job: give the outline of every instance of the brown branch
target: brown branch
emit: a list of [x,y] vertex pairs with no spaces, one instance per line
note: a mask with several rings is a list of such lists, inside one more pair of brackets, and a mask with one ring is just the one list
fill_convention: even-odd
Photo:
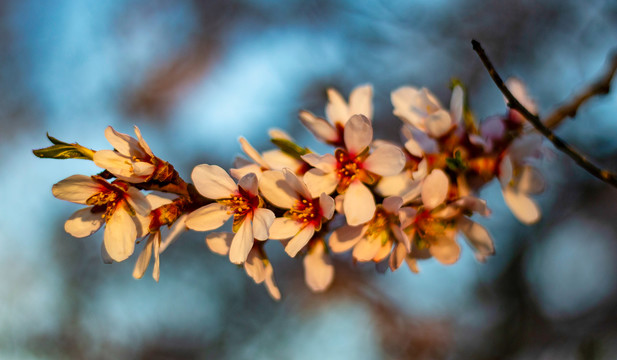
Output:
[[569,101],[560,106],[544,119],[544,124],[549,128],[554,128],[567,117],[574,117],[581,106],[588,100],[595,96],[608,94],[610,90],[610,84],[617,71],[617,50],[610,56],[609,65],[605,74],[587,87],[586,89],[574,97]]
[[508,102],[508,106],[522,114],[528,121],[558,149],[570,157],[580,166],[597,178],[607,183],[617,187],[617,175],[607,170],[600,168],[592,163],[576,150],[556,135],[547,127],[543,123],[539,117],[533,114],[522,105],[511,93],[496,70],[478,41],[472,39],[472,46],[482,61],[489,74]]

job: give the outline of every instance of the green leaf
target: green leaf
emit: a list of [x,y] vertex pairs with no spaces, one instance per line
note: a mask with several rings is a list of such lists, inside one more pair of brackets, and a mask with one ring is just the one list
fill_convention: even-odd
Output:
[[91,160],[93,159],[94,151],[84,147],[76,143],[72,144],[61,141],[47,134],[47,137],[53,145],[45,148],[32,150],[34,155],[40,158],[63,159],[80,159]]
[[286,139],[276,139],[274,138],[270,141],[275,145],[282,151],[287,154],[295,158],[300,159],[302,155],[307,154],[311,152],[308,148],[304,148],[298,145],[293,142]]
[[461,156],[461,155],[460,151],[456,151],[453,158],[447,158],[446,161],[446,165],[452,170],[456,172],[461,171],[465,171],[468,167],[465,163]]

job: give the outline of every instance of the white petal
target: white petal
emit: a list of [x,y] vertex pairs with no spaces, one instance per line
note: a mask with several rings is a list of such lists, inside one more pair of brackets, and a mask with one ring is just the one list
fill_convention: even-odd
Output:
[[293,139],[288,133],[281,129],[276,128],[272,128],[268,130],[268,134],[271,139],[281,139],[291,141],[293,141]]
[[182,233],[188,230],[186,226],[186,221],[187,215],[185,214],[181,216],[174,222],[166,236],[162,239],[160,249],[160,253],[165,252],[166,248],[176,241]]
[[321,193],[331,194],[336,188],[338,184],[338,180],[335,172],[325,172],[321,170],[317,169],[311,169],[305,174],[303,179],[308,188],[311,193],[312,197],[320,196]]
[[280,292],[275,282],[274,277],[273,268],[270,262],[268,260],[265,266],[265,285],[271,297],[275,300],[280,300],[281,296]]
[[106,228],[104,232],[104,240],[105,248],[110,257],[116,262],[120,262],[128,258],[133,253],[134,249],[137,232],[132,217],[120,206],[112,215],[106,225]]
[[250,173],[253,173],[260,179],[262,172],[262,170],[260,166],[256,164],[252,163],[247,165],[241,166],[239,166],[233,165],[237,167],[229,170],[230,175],[234,178],[239,180],[240,179],[246,175]]
[[382,204],[383,206],[385,211],[390,213],[393,214],[397,214],[399,210],[403,204],[403,199],[400,197],[396,196],[392,196],[384,199]]
[[151,210],[150,204],[142,192],[135,187],[129,186],[127,192],[129,196],[126,196],[126,200],[136,213],[143,216],[148,216]]
[[287,169],[283,169],[283,173],[285,177],[285,180],[294,191],[304,199],[311,199],[312,197],[306,185],[292,172]]
[[250,173],[245,175],[240,179],[238,183],[238,187],[240,187],[252,195],[257,195],[258,193],[258,181],[257,177],[255,173]]
[[516,192],[509,187],[505,187],[503,191],[504,200],[512,212],[519,221],[525,224],[530,225],[540,220],[540,210],[534,201],[524,193]]
[[411,188],[413,182],[410,178],[409,172],[405,171],[393,176],[382,177],[375,187],[375,191],[380,195],[384,197],[391,196],[400,196]]
[[246,260],[247,256],[253,245],[254,239],[252,229],[252,221],[247,217],[242,223],[240,227],[234,237],[231,244],[229,255],[230,261],[235,264],[241,264]]
[[288,168],[295,172],[302,166],[304,162],[297,159],[279,150],[273,150],[265,151],[262,155],[264,159],[268,165],[272,170],[283,170],[284,168]]
[[315,231],[314,226],[310,225],[305,227],[291,239],[287,245],[286,244],[285,250],[290,257],[295,257],[298,252],[307,244],[312,237]]
[[345,193],[344,204],[344,211],[348,224],[351,226],[359,225],[367,222],[373,218],[376,207],[372,192],[361,182],[358,180],[354,180],[350,185]]
[[146,195],[145,198],[149,205],[148,207],[151,209],[155,209],[161,206],[172,203],[176,199],[180,196],[176,194],[160,192],[156,191],[157,192],[152,192]]
[[412,155],[420,158],[424,156],[424,151],[418,142],[414,139],[410,139],[406,141],[404,145],[407,150]]
[[427,132],[430,136],[434,138],[438,138],[444,135],[451,129],[452,125],[452,119],[450,115],[447,111],[443,110],[439,110],[436,112],[431,114],[427,117],[425,121]]
[[154,280],[158,283],[160,276],[160,253],[161,237],[160,232],[156,232],[154,237],[153,244],[154,245],[153,250],[154,257],[155,259],[153,267],[153,271],[152,275]]
[[520,176],[518,183],[516,187],[519,192],[530,194],[535,194],[540,193],[544,190],[545,186],[544,180],[541,174],[538,170],[531,166],[523,166],[522,174]]
[[502,188],[508,186],[508,185],[512,179],[513,172],[513,168],[510,156],[505,155],[500,162],[498,172],[499,170],[498,177],[501,184]]
[[407,257],[408,252],[405,247],[403,243],[398,243],[395,248],[390,257],[389,265],[391,270],[393,271],[397,270],[405,259],[406,255]]
[[452,204],[463,209],[478,213],[483,216],[488,216],[491,214],[491,210],[487,206],[486,200],[480,199],[476,197],[472,196],[467,196],[459,198]]
[[123,155],[111,150],[101,150],[94,153],[93,160],[97,166],[107,170],[120,179],[125,181],[138,183],[144,181],[146,178],[135,174],[133,170],[133,163],[130,157]]
[[411,252],[411,243],[410,239],[407,235],[401,228],[401,226],[400,226],[392,224],[391,223],[390,228],[396,239],[398,243],[400,243],[404,245],[407,251],[407,252]]
[[263,195],[269,202],[278,207],[288,209],[292,208],[293,206],[298,200],[296,193],[292,187],[285,180],[285,175],[280,171],[264,171],[259,182],[259,189]]
[[146,243],[143,248],[135,264],[132,276],[136,279],[141,279],[143,276],[149,264],[152,253],[153,242],[154,234],[151,234],[146,241]]
[[263,208],[259,208],[254,211],[253,220],[253,234],[255,239],[263,241],[269,239],[268,230],[272,224],[275,218],[274,214],[271,210]]
[[361,114],[365,116],[370,120],[373,118],[373,113],[372,96],[373,90],[371,85],[357,86],[351,93],[349,97],[349,115],[357,114]]
[[537,106],[535,102],[529,95],[524,84],[520,79],[516,78],[510,78],[506,80],[506,84],[508,88],[514,97],[528,110],[533,114],[537,114]]
[[358,261],[363,262],[371,261],[375,257],[379,251],[381,247],[381,242],[375,239],[371,240],[365,238],[359,242],[354,248],[352,254],[354,258]]
[[369,171],[382,176],[392,176],[400,173],[405,166],[406,160],[404,153],[397,147],[393,145],[385,144],[378,148],[371,154],[368,157],[363,163],[364,168]]
[[449,180],[446,174],[440,169],[435,169],[426,177],[422,186],[421,195],[423,203],[426,209],[431,210],[444,202],[447,196],[449,187]]
[[450,103],[450,113],[452,117],[453,124],[459,124],[461,121],[463,116],[464,98],[464,92],[461,86],[456,86],[453,90]]
[[241,137],[239,139],[242,149],[246,155],[252,159],[252,160],[263,168],[268,169],[268,165],[256,149],[251,146],[245,138]]
[[153,154],[149,146],[143,138],[141,132],[137,126],[135,124],[134,129],[134,130],[136,134],[139,145],[148,155],[153,156]]
[[146,162],[134,162],[132,165],[134,175],[140,177],[144,179],[148,177],[153,173],[156,168],[153,164]]
[[116,131],[110,126],[108,126],[105,131],[105,136],[108,141],[118,152],[124,155],[131,157],[136,156],[141,158],[146,154],[142,151],[138,141],[130,136],[126,134],[120,133]]
[[329,101],[326,107],[325,111],[328,118],[332,123],[337,124],[335,123],[345,124],[348,120],[350,115],[348,107],[346,102],[339,92],[334,89],[330,88],[327,91]]
[[244,264],[244,268],[248,276],[252,278],[257,284],[262,283],[265,279],[265,266],[263,261],[257,249],[251,249]]
[[371,142],[373,138],[373,130],[370,121],[363,115],[353,115],[349,120],[345,126],[344,135],[345,146],[349,153],[353,156],[357,155],[363,151]]
[[336,253],[339,253],[347,251],[357,244],[362,237],[368,226],[349,226],[345,225],[333,231],[329,239],[329,246],[332,251]]
[[313,153],[308,153],[310,154],[303,155],[302,158],[305,162],[312,166],[325,172],[331,172],[335,170],[337,165],[337,161],[334,155],[330,154],[320,155]]
[[394,107],[393,114],[400,118],[409,124],[425,132],[424,119],[411,109],[417,108],[420,95],[420,91],[414,87],[405,86],[397,89],[391,93],[391,101]]
[[237,191],[237,186],[231,177],[220,166],[203,164],[195,167],[192,172],[191,177],[195,186],[200,194],[211,199],[217,199],[228,198]]
[[458,224],[459,228],[463,233],[476,254],[476,258],[480,261],[484,261],[488,256],[494,255],[495,251],[492,238],[486,229],[479,224],[463,216],[459,219]]
[[320,196],[320,201],[319,199],[320,206],[323,216],[327,219],[331,219],[334,213],[335,207],[335,202],[333,198],[329,196],[324,193],[323,192]]
[[269,238],[275,240],[281,240],[288,239],[296,235],[302,228],[302,224],[293,219],[287,218],[276,218],[270,227],[269,232]]
[[304,258],[303,262],[305,273],[305,282],[313,292],[321,292],[326,290],[332,282],[334,277],[334,267],[330,258],[325,251],[325,244],[321,241],[317,241]]
[[52,186],[52,195],[59,199],[81,204],[85,204],[90,197],[104,190],[103,186],[94,181],[91,177],[83,175],[73,175],[57,183]]
[[339,135],[335,127],[324,119],[315,116],[309,112],[305,111],[301,111],[299,114],[300,119],[304,126],[320,140],[326,142],[335,142],[339,139]]
[[92,213],[91,207],[86,207],[88,208],[81,209],[72,214],[70,218],[65,223],[64,228],[66,232],[75,237],[80,238],[87,237],[95,232],[103,225],[104,221],[101,213]]
[[417,261],[415,258],[407,257],[406,256],[405,260],[408,266],[413,273],[419,273],[419,268],[417,265]]
[[459,259],[460,255],[460,246],[456,242],[453,236],[442,236],[430,245],[429,250],[430,254],[441,263],[445,265],[450,265],[455,263]]
[[197,231],[207,231],[216,229],[222,226],[232,215],[227,206],[217,203],[213,203],[202,207],[188,214],[185,225],[190,229]]
[[216,233],[211,233],[206,236],[205,241],[209,249],[213,252],[220,255],[228,255],[229,251],[234,235],[233,233],[225,232],[214,232]]

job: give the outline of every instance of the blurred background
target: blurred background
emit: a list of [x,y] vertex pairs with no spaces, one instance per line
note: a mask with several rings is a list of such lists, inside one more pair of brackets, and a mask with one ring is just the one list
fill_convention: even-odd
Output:
[[[470,39],[479,39],[503,76],[515,75],[525,80],[544,115],[602,72],[608,54],[617,47],[617,2],[565,0],[525,1],[470,0],[390,1],[249,1],[7,0],[0,2],[0,209],[0,358],[5,359],[489,359],[617,359],[617,191],[590,176],[560,154],[543,163],[548,189],[538,198],[544,218],[532,227],[520,225],[504,204],[497,183],[482,192],[494,214],[488,219],[479,219],[493,234],[498,254],[479,265],[466,245],[459,263],[445,268],[432,260],[421,262],[421,274],[413,274],[404,266],[394,273],[376,274],[372,265],[351,265],[348,256],[337,257],[335,282],[327,293],[314,295],[304,286],[301,262],[289,259],[278,243],[267,246],[284,299],[277,304],[239,268],[206,249],[203,233],[187,233],[162,255],[160,283],[153,282],[149,270],[141,281],[131,277],[135,259],[107,266],[100,261],[101,232],[81,240],[65,234],[62,223],[80,206],[53,199],[51,185],[75,173],[91,174],[101,171],[88,161],[37,160],[30,150],[47,146],[46,134],[95,149],[111,148],[102,135],[107,124],[127,134],[135,123],[158,156],[171,162],[186,180],[197,163],[214,163],[228,168],[240,150],[237,139],[242,134],[260,150],[270,149],[266,131],[273,126],[284,129],[305,145],[324,150],[297,121],[297,110],[307,109],[321,115],[326,102],[325,89],[334,86],[346,96],[355,85],[373,83],[376,135],[397,141],[400,121],[391,114],[390,91],[404,84],[429,87],[445,104],[449,101],[448,83],[455,76],[468,85],[470,104],[479,118],[505,112],[503,101],[471,47]],[[617,90],[587,103],[575,119],[564,122],[557,132],[606,168],[617,169]]]

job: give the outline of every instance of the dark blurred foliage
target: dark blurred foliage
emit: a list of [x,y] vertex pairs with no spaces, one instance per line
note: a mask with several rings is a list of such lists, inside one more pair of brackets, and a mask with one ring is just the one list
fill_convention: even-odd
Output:
[[[467,84],[471,106],[479,118],[506,111],[502,99],[470,46],[471,38],[479,39],[502,74],[521,76],[545,113],[598,75],[609,52],[617,48],[617,3],[610,1],[512,1],[458,0],[357,2],[353,1],[104,1],[0,1],[0,161],[4,209],[0,221],[0,271],[6,276],[0,288],[0,358],[149,359],[340,359],[458,358],[463,359],[614,359],[617,355],[617,237],[615,189],[597,181],[559,154],[543,163],[548,189],[539,199],[544,214],[540,223],[529,227],[518,224],[503,203],[497,185],[484,190],[494,215],[484,222],[495,238],[498,255],[478,265],[467,247],[459,263],[448,268],[427,260],[417,276],[403,267],[394,274],[378,275],[371,266],[352,265],[348,256],[336,257],[336,280],[328,293],[312,294],[305,288],[301,262],[287,258],[277,243],[267,245],[284,299],[277,304],[239,268],[206,250],[202,234],[188,233],[162,255],[161,283],[131,278],[133,259],[107,267],[99,262],[100,233],[89,239],[73,239],[62,231],[62,222],[78,207],[53,200],[49,190],[53,183],[72,174],[98,172],[91,164],[37,160],[28,151],[45,146],[44,132],[95,148],[107,148],[102,131],[107,124],[130,134],[132,124],[139,125],[155,152],[175,165],[187,179],[193,166],[205,162],[228,166],[239,151],[236,138],[244,134],[261,151],[269,147],[265,133],[272,125],[285,129],[302,142],[320,149],[295,118],[301,107],[322,115],[327,87],[334,86],[346,94],[357,84],[372,83],[375,89],[376,134],[397,141],[400,122],[391,113],[389,92],[404,84],[429,87],[445,103],[452,76]],[[575,120],[565,121],[557,132],[607,168],[617,170],[617,97],[614,93],[586,104]]]

